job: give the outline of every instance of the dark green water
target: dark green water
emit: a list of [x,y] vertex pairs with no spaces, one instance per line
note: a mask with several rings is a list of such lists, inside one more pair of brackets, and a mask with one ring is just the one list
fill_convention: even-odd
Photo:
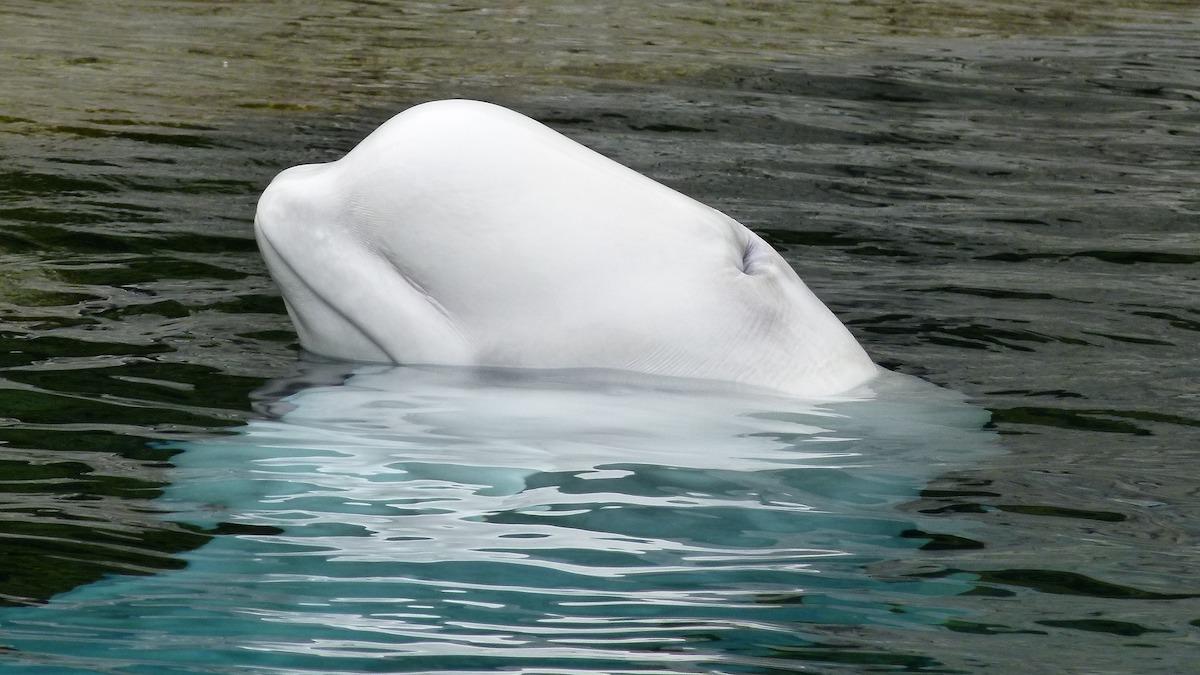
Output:
[[[104,645],[103,633],[71,632],[54,602],[103,579],[98,595],[204,569],[205,551],[236,551],[241,536],[271,537],[259,522],[171,516],[171,490],[187,490],[184,455],[220,436],[238,439],[286,393],[253,393],[306,375],[290,326],[249,234],[255,198],[283,166],[336,158],[389,115],[430,97],[471,96],[509,105],[748,224],[776,246],[882,364],[964,393],[990,416],[1002,449],[923,477],[910,497],[875,505],[884,521],[919,523],[918,532],[894,537],[897,553],[860,559],[833,609],[860,606],[860,613],[772,615],[769,629],[739,624],[737,640],[712,639],[711,661],[530,659],[528,668],[708,672],[741,648],[754,659],[725,666],[731,671],[1180,672],[1193,663],[1200,634],[1200,518],[1195,477],[1200,421],[1199,153],[1200,31],[1193,14],[1150,13],[1037,37],[1003,37],[1006,17],[966,22],[976,38],[909,26],[919,37],[886,35],[876,14],[829,19],[805,33],[794,16],[734,7],[695,14],[676,8],[481,12],[414,4],[404,12],[369,3],[333,3],[314,10],[281,1],[239,11],[194,3],[113,7],[103,13],[68,3],[14,4],[0,10],[4,45],[0,118],[0,367],[0,601],[13,606],[0,620],[0,639],[15,670],[61,650],[87,671],[87,645]],[[435,649],[413,661],[377,661],[376,670],[486,669],[497,664]],[[677,635],[721,634],[740,615],[733,611]],[[953,590],[930,602],[902,589],[940,581]],[[124,656],[103,666],[115,672],[163,672]],[[923,617],[920,621],[880,621],[880,604]],[[322,669],[315,661],[245,661],[262,667]],[[611,619],[687,620],[661,608],[644,616],[612,614]],[[238,667],[235,659],[206,665],[210,671]],[[633,471],[653,487],[674,483]],[[63,641],[34,645],[37,631]]]

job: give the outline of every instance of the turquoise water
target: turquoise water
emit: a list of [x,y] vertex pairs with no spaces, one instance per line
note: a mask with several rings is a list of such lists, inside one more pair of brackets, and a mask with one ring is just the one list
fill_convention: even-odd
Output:
[[[0,648],[0,670],[56,672],[480,672],[503,668],[526,672],[1188,672],[1200,639],[1200,512],[1195,489],[1199,307],[1196,14],[1178,3],[1027,10],[1002,3],[923,3],[928,11],[888,17],[885,4],[537,5],[509,8],[280,1],[215,7],[204,3],[7,3],[0,10],[0,151]],[[893,377],[859,400],[806,404],[696,383],[631,380],[611,374],[350,370],[304,358],[249,233],[256,196],[280,167],[336,158],[394,112],[425,99],[470,95],[506,104],[741,220],[776,246],[881,364],[939,386]]]

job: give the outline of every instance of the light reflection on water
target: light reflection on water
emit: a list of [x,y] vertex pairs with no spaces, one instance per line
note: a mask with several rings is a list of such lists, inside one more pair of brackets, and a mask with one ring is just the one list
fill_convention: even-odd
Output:
[[[686,632],[726,669],[767,673],[783,657],[793,669],[944,669],[1178,671],[1192,660],[1200,591],[1195,484],[1198,356],[1196,93],[1200,88],[1196,17],[1162,1],[1115,13],[1108,1],[1084,7],[935,3],[886,23],[886,3],[854,3],[822,16],[819,2],[779,6],[607,5],[601,22],[595,6],[477,11],[450,5],[270,2],[221,7],[192,3],[37,3],[0,7],[0,106],[0,370],[0,603],[52,603],[5,614],[0,642],[30,665],[39,648],[9,640],[10,628],[56,636],[43,651],[76,654],[87,671],[87,651],[180,640],[174,659],[199,664],[235,651],[183,652],[242,599],[265,614],[218,625],[230,635],[276,626],[278,645],[298,650],[294,622],[359,616],[366,632],[375,613],[465,617],[455,644],[405,637],[428,661],[405,661],[412,670],[451,668],[437,656],[516,635],[600,641],[592,627],[662,644]],[[252,454],[237,443],[288,428],[261,407],[297,391],[254,395],[265,383],[299,382],[316,398],[314,371],[296,360],[293,334],[248,233],[255,197],[280,167],[335,158],[394,112],[427,98],[470,95],[508,104],[751,225],[785,255],[880,362],[969,394],[991,417],[1004,449],[868,484],[864,503],[829,494],[834,536],[812,540],[814,485],[787,469],[743,466],[742,474],[775,477],[753,485],[698,465],[673,439],[723,438],[736,432],[705,417],[654,444],[657,460],[591,471],[537,464],[581,449],[526,453],[521,467],[478,461],[467,472],[432,454],[411,466],[427,482],[363,461],[415,500],[430,486],[450,486],[452,514],[416,512],[367,492],[355,512],[334,492],[297,510],[329,516],[255,524],[257,494],[228,494],[181,521],[163,510],[203,482],[199,448],[235,468]],[[337,556],[302,548],[306,536],[372,549],[395,522],[425,523],[396,562],[406,590],[377,596],[429,608],[320,608],[331,599],[306,595],[313,562]],[[469,576],[485,552],[505,574],[485,601],[513,608],[510,584],[532,608],[577,602],[566,579],[592,579],[581,603],[628,591],[618,605],[567,604],[561,626],[495,615],[473,585],[464,605],[438,591]],[[768,597],[711,592],[726,577],[741,583],[727,555],[782,578]],[[212,597],[210,608],[168,631],[151,606],[118,600],[132,587],[157,596],[168,615]],[[420,554],[437,548],[476,557],[430,583]],[[241,568],[267,560],[295,566],[297,584],[251,584],[267,572]],[[702,609],[730,608],[680,628],[664,621],[699,592]],[[587,511],[600,489],[630,517],[607,528]],[[925,443],[888,436],[888,425],[858,433],[920,454]],[[729,554],[737,523],[773,533]],[[329,463],[344,479],[346,457],[320,456],[306,467],[266,465],[281,475]],[[801,599],[780,591],[817,580],[844,584]],[[305,649],[333,660],[344,635],[325,635]],[[749,495],[769,489],[805,497],[770,505]],[[683,425],[680,410],[647,410],[634,429],[658,415]],[[291,656],[266,651],[256,663],[288,669]],[[505,538],[503,549],[477,540],[506,532],[552,536]],[[634,528],[648,545],[613,536],[612,528]],[[508,518],[459,519],[459,506]],[[754,425],[821,424],[807,420],[754,420]],[[670,669],[707,671],[695,663],[670,661]],[[477,468],[496,481],[473,484]],[[628,662],[591,663],[611,672]],[[401,617],[418,628],[436,619]],[[689,520],[715,508],[721,518]]]

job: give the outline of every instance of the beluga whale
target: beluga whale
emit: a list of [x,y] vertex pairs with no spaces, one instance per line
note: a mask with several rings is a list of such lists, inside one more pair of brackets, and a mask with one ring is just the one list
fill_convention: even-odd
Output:
[[416,105],[392,117],[336,162],[295,166],[278,173],[260,198],[255,219],[256,239],[305,350],[334,359],[380,363],[546,369],[601,369],[726,382],[804,397],[836,395],[868,382],[880,371],[837,317],[812,293],[782,256],[759,236],[729,216],[642,175],[513,110],[476,100],[443,100]]

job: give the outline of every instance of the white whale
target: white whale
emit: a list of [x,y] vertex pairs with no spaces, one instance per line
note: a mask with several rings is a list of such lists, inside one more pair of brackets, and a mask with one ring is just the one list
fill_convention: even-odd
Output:
[[609,368],[661,375],[729,381],[804,396],[830,395],[858,386],[879,372],[855,339],[768,244],[734,219],[641,175],[516,112],[478,101],[450,100],[417,105],[390,119],[339,161],[293,167],[280,173],[261,196],[255,220],[257,240],[305,349],[328,357],[371,362],[538,368]]

